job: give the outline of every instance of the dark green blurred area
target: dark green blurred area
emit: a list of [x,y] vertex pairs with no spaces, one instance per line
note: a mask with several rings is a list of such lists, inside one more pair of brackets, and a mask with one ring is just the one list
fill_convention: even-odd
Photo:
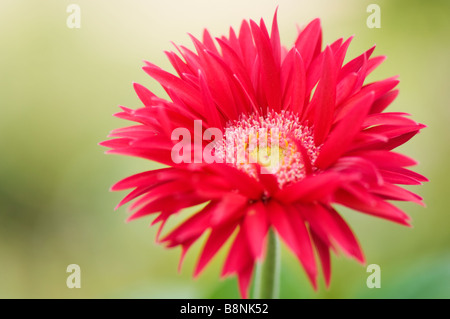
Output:
[[[427,208],[408,203],[398,204],[412,217],[414,228],[407,228],[338,207],[359,238],[368,263],[381,265],[381,289],[370,289],[366,287],[367,268],[343,256],[333,257],[333,273],[331,286],[327,291],[321,278],[318,293],[311,288],[301,267],[288,250],[284,248],[281,287],[281,298],[450,298],[450,219],[449,208],[450,109],[449,70],[450,42],[449,1],[277,1],[189,1],[95,0],[63,1],[1,0],[0,10],[0,298],[238,298],[236,279],[218,279],[226,251],[222,250],[198,279],[191,277],[201,243],[196,244],[188,254],[181,273],[176,272],[180,250],[168,250],[154,243],[156,228],[147,228],[153,218],[146,218],[127,224],[125,207],[114,212],[114,207],[125,194],[109,192],[109,187],[120,178],[158,166],[144,160],[103,154],[104,149],[98,145],[112,129],[132,124],[112,117],[120,105],[136,108],[141,106],[132,88],[132,82],[142,83],[158,95],[164,93],[141,69],[144,59],[171,70],[163,50],[174,50],[169,41],[190,46],[188,32],[198,37],[206,26],[215,37],[227,33],[230,25],[237,28],[243,19],[263,17],[269,26],[275,9],[279,4],[279,22],[282,42],[289,47],[296,37],[296,24],[303,25],[316,17],[321,17],[325,44],[340,38],[355,35],[346,60],[377,44],[376,54],[389,57],[370,77],[369,82],[400,74],[400,95],[388,110],[410,113],[416,121],[426,124],[427,128],[399,150],[421,162],[416,170],[431,179],[425,186],[408,188],[424,197]],[[381,29],[369,29],[366,25],[367,5],[375,2],[381,7]],[[81,268],[81,289],[69,289],[66,285],[66,266],[77,263]],[[66,25],[67,7],[72,2],[81,7],[81,29],[69,29]]]

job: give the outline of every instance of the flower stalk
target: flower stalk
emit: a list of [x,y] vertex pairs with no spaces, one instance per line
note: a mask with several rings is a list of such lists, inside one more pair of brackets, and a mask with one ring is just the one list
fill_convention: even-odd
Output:
[[279,295],[280,271],[280,244],[278,236],[275,233],[272,228],[270,228],[267,237],[267,247],[266,256],[263,262],[258,264],[256,275],[254,295],[255,299],[277,299]]

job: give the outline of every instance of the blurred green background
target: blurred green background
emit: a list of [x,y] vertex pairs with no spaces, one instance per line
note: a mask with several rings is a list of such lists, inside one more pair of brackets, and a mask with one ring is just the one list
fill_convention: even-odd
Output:
[[[127,209],[112,210],[125,193],[111,193],[108,189],[116,181],[131,174],[157,167],[152,163],[139,159],[104,154],[104,149],[98,145],[112,129],[132,124],[112,117],[121,104],[135,109],[141,105],[132,88],[132,82],[141,83],[160,95],[164,92],[140,69],[145,59],[172,71],[163,51],[173,49],[170,41],[191,47],[187,32],[199,37],[206,26],[214,36],[226,34],[230,25],[237,29],[242,19],[265,19],[269,26],[275,9],[279,4],[279,25],[283,44],[290,47],[296,36],[296,25],[302,26],[315,17],[321,17],[325,44],[341,37],[356,35],[350,47],[347,60],[376,44],[375,54],[389,57],[370,77],[369,81],[400,75],[400,95],[388,110],[410,112],[415,120],[429,126],[399,151],[421,161],[416,170],[431,179],[424,186],[409,188],[425,198],[427,209],[410,203],[398,205],[412,216],[414,228],[408,228],[339,208],[359,238],[369,264],[381,265],[381,289],[368,289],[366,268],[347,258],[333,256],[332,285],[327,291],[321,277],[319,293],[314,292],[298,262],[287,249],[283,250],[281,289],[281,298],[450,298],[449,168],[450,148],[450,107],[449,70],[450,42],[449,1],[300,1],[296,0],[264,1],[229,1],[57,0],[1,0],[0,8],[0,298],[236,298],[238,293],[235,279],[218,279],[225,254],[224,249],[198,279],[190,278],[202,243],[196,244],[188,254],[181,273],[176,272],[180,250],[168,250],[154,243],[156,228],[149,228],[152,217],[126,224]],[[66,26],[67,6],[73,2],[81,7],[81,29],[71,29]],[[372,2],[381,7],[381,29],[369,29],[366,25],[367,7]],[[81,266],[81,289],[68,289],[66,266],[73,263]]]

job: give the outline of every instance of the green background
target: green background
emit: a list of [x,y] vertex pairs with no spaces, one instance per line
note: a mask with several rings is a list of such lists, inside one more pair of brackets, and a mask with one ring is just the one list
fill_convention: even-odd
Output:
[[[365,285],[368,274],[365,267],[343,256],[332,256],[332,286],[327,290],[321,277],[318,292],[313,291],[302,268],[287,249],[282,250],[281,298],[450,298],[449,165],[450,152],[449,23],[450,1],[293,1],[229,0],[225,1],[61,0],[1,0],[0,5],[0,298],[238,298],[235,278],[223,280],[219,276],[226,250],[222,250],[199,278],[191,277],[201,243],[196,244],[188,254],[182,272],[177,272],[179,249],[168,250],[154,243],[156,228],[149,228],[151,217],[125,223],[128,213],[124,207],[114,212],[114,206],[126,193],[109,193],[109,187],[118,180],[131,174],[157,167],[153,163],[140,159],[104,154],[104,149],[98,145],[112,129],[132,124],[112,117],[121,104],[135,109],[141,105],[132,88],[132,82],[141,83],[159,95],[164,92],[140,69],[146,59],[166,69],[172,70],[162,51],[174,49],[170,41],[192,47],[187,32],[199,37],[206,26],[216,36],[226,34],[230,25],[237,29],[242,19],[265,19],[269,26],[275,9],[279,4],[279,24],[282,42],[289,47],[296,37],[296,25],[302,26],[315,17],[321,17],[325,43],[355,35],[346,60],[377,44],[375,55],[387,55],[388,59],[370,76],[369,82],[400,74],[400,95],[388,110],[410,112],[416,121],[426,124],[427,128],[399,150],[421,162],[416,170],[431,179],[423,186],[409,188],[424,197],[427,207],[406,203],[398,205],[412,217],[414,228],[408,228],[338,207],[359,238],[369,264],[378,264],[381,268],[381,289],[370,289]],[[375,2],[381,7],[381,29],[370,29],[366,26],[367,6]],[[81,29],[68,29],[66,7],[73,2],[81,7]],[[68,264],[78,264],[81,268],[81,289],[69,289],[66,285]]]

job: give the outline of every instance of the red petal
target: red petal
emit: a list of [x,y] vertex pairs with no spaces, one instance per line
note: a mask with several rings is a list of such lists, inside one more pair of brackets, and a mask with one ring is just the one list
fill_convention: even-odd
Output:
[[200,211],[196,213],[185,221],[180,224],[180,225],[167,235],[161,239],[161,242],[167,242],[170,247],[178,245],[190,240],[199,238],[203,232],[208,229],[211,216],[210,215],[210,210],[213,205],[208,205]]
[[347,253],[363,264],[365,263],[365,259],[360,246],[353,232],[349,226],[339,214],[332,208],[328,207],[327,211],[333,219],[335,224],[339,229],[341,233],[342,238],[339,238],[337,233],[335,238]]
[[273,54],[275,62],[277,65],[281,64],[281,47],[279,31],[278,27],[277,16],[278,8],[277,8],[274,15],[272,25],[271,36],[270,36]]
[[341,180],[341,174],[333,172],[327,172],[312,176],[307,177],[303,180],[287,186],[280,190],[274,197],[285,203],[297,202],[295,201],[307,202],[326,198],[335,191],[342,181]]
[[388,113],[379,113],[369,114],[364,122],[363,126],[366,128],[368,127],[380,125],[417,125],[417,123],[411,119],[404,117],[410,115],[406,113],[394,112],[390,112]]
[[[128,138],[114,138],[116,139],[107,140],[99,143],[100,146],[106,147],[114,149],[119,149],[123,148],[128,147],[132,139]],[[110,153],[110,151],[107,151],[107,153]]]
[[[370,57],[373,52],[375,48],[375,46],[373,46],[373,47],[354,59],[350,61],[342,67],[338,77],[338,81],[339,81],[351,73],[360,71],[360,70],[364,64],[364,61]],[[364,71],[363,77],[365,78],[366,75]]]
[[366,76],[369,74],[383,62],[386,60],[386,56],[379,56],[372,58],[368,60],[367,70],[366,72]]
[[233,233],[237,226],[236,224],[227,224],[229,225],[224,225],[220,227],[212,228],[211,232],[204,246],[201,254],[198,261],[194,274],[195,277],[199,275],[204,268],[215,255]]
[[240,293],[243,299],[247,299],[249,294],[250,281],[251,281],[254,266],[252,262],[251,264],[249,264],[244,268],[238,272],[238,276],[239,286]]
[[210,91],[205,79],[204,75],[199,70],[199,74],[200,90],[202,95],[204,106],[207,121],[210,127],[218,128],[222,130],[223,129],[219,113],[214,102]]
[[196,240],[196,238],[194,238],[181,244],[182,248],[182,252],[180,258],[178,266],[178,272],[181,272],[182,265],[185,257],[187,253],[187,252],[192,245]]
[[386,183],[386,184],[375,188],[371,188],[371,192],[377,195],[381,196],[386,199],[404,201],[410,201],[418,204],[424,206],[424,204],[421,197],[413,193],[398,186]]
[[320,259],[325,280],[326,287],[328,288],[330,284],[331,276],[331,265],[330,254],[328,245],[320,239],[320,237],[313,231],[311,231],[311,237],[317,250]]
[[177,55],[173,52],[166,51],[163,53],[165,53],[169,60],[172,65],[180,77],[180,78],[184,79],[184,74],[196,74],[192,72],[194,72],[197,70],[194,70],[188,65]]
[[152,149],[142,148],[131,147],[127,148],[114,149],[106,152],[109,154],[116,154],[125,155],[144,158],[168,165],[173,165],[173,163],[170,152],[164,152],[160,149]]
[[364,86],[361,90],[360,94],[366,94],[370,92],[374,92],[374,101],[382,97],[396,86],[398,85],[399,81],[398,79],[397,81],[397,76],[393,76],[395,77],[388,78],[384,80],[371,83]]
[[121,206],[142,195],[146,193],[151,190],[154,186],[150,186],[146,187],[138,187],[134,190],[132,191],[119,202],[115,208],[116,210]]
[[245,212],[245,208],[248,203],[248,199],[244,196],[231,192],[225,194],[221,200],[217,202],[217,203],[211,211],[211,226],[220,226],[221,224],[228,223],[238,220]]
[[128,177],[118,182],[111,187],[111,191],[118,191],[127,189],[137,187],[137,188],[125,197],[119,204],[116,208],[133,199],[147,192],[152,189],[152,188],[175,179],[183,178],[191,176],[190,172],[186,172],[172,168],[164,168],[162,169],[154,170],[141,173]]
[[326,47],[325,52],[323,66],[323,72],[316,91],[313,97],[317,97],[315,112],[314,127],[314,138],[316,145],[320,145],[326,138],[330,129],[333,119],[336,95],[336,85],[337,71],[335,62],[330,47]]
[[287,211],[288,207],[281,207],[278,203],[271,201],[268,206],[269,217],[272,225],[274,226],[277,232],[283,240],[292,250],[296,255],[302,264],[314,288],[317,289],[317,270],[310,238],[304,222],[297,211],[292,208]]
[[181,98],[189,105],[192,107],[202,105],[198,97],[199,95],[196,89],[186,83],[186,82],[171,74],[158,68],[150,67],[146,66],[142,68],[147,73],[156,80],[164,87],[171,90]]
[[391,150],[405,143],[413,137],[418,133],[419,133],[420,129],[425,127],[424,125],[420,125],[417,129],[412,131],[395,137],[390,139],[388,142],[384,143],[379,143],[375,145],[371,146],[374,148],[379,148],[377,147],[387,150]]
[[217,38],[217,40],[222,50],[224,59],[228,62],[227,63],[233,72],[234,76],[238,78],[248,96],[249,96],[250,100],[255,101],[255,95],[254,91],[248,71],[239,56],[237,52],[233,50],[230,46],[223,41]]
[[321,32],[320,19],[317,18],[311,21],[303,30],[299,35],[295,43],[295,46],[300,53],[303,59],[306,68],[308,68],[310,64],[313,59],[317,46],[321,43]]
[[415,160],[402,154],[384,150],[368,150],[364,151],[353,152],[348,156],[360,156],[372,162],[379,167],[404,167],[413,166],[419,163]]
[[249,286],[254,266],[254,262],[244,234],[242,228],[241,229],[235,239],[229,252],[222,271],[222,277],[233,273],[237,273],[239,282],[240,291],[242,298],[247,298],[248,294]]
[[269,196],[276,193],[279,189],[278,182],[276,176],[268,171],[266,168],[258,164],[255,164],[254,166],[256,170],[258,178],[261,184],[263,185]]
[[254,259],[261,258],[265,244],[265,240],[267,232],[269,228],[269,223],[267,217],[267,213],[265,208],[263,204],[259,201],[253,205],[248,208],[242,226],[246,235],[249,247]]
[[133,210],[156,199],[164,197],[171,197],[178,193],[181,194],[192,190],[192,186],[189,184],[187,179],[178,179],[180,180],[169,181],[171,182],[158,183],[157,187],[153,188],[151,192],[136,201],[130,206],[130,210]]
[[302,114],[304,108],[304,104],[306,93],[306,86],[305,88],[306,80],[306,73],[304,63],[301,56],[297,50],[296,50],[294,54],[294,61],[292,85],[291,98],[292,99],[291,104],[291,110],[295,113]]
[[208,165],[207,169],[212,171],[213,173],[226,179],[232,186],[250,199],[258,200],[260,199],[264,189],[262,187],[256,180],[240,170],[225,163],[213,163]]
[[270,41],[268,36],[254,21],[250,21],[254,39],[261,65],[261,79],[265,97],[267,98],[268,107],[279,111],[281,106],[281,93],[280,70],[280,65],[275,62]]
[[252,33],[249,25],[247,21],[243,20],[240,28],[239,35],[239,41],[245,66],[247,67],[249,74],[252,74],[252,69],[255,61],[256,53],[256,49],[253,43]]
[[204,29],[203,34],[203,43],[207,49],[218,55],[219,55],[219,53],[209,32],[207,29]]
[[341,68],[343,61],[344,61],[347,50],[353,38],[353,36],[352,36],[346,40],[339,48],[336,52],[335,55],[336,66],[339,68]]
[[142,102],[145,106],[151,106],[152,104],[152,98],[155,97],[156,97],[152,92],[143,86],[137,83],[133,83],[133,88],[134,86],[135,91]]
[[355,135],[360,129],[365,117],[367,114],[373,100],[373,95],[372,93],[356,99],[352,99],[351,104],[352,105],[351,110],[335,127],[331,132],[324,144],[315,163],[316,167],[322,168],[326,168],[338,159],[342,154],[346,152],[349,146],[350,146]]
[[358,197],[347,191],[341,190],[335,194],[336,202],[348,207],[365,213],[392,221],[403,225],[410,226],[408,222],[410,220],[409,216],[394,206],[390,204],[367,193],[364,200]]
[[303,205],[298,207],[299,211],[304,215],[306,220],[310,223],[314,230],[320,230],[321,233],[326,235],[329,239],[334,239],[349,257],[353,257],[362,263],[364,263],[364,258],[359,245],[353,233],[349,227],[336,211],[335,211],[330,207],[325,208],[320,205],[312,205],[306,206]]
[[372,108],[369,113],[380,113],[386,109],[398,95],[399,91],[398,90],[394,90],[387,93],[383,96],[379,98],[373,103]]
[[205,202],[205,200],[201,198],[197,198],[193,192],[187,192],[185,193],[181,193],[174,195],[155,198],[155,199],[147,203],[127,219],[128,222],[138,218],[142,217],[159,212],[169,211],[174,213],[184,208],[185,208],[201,204]]
[[355,86],[356,82],[358,76],[357,73],[350,73],[337,84],[336,91],[336,105],[340,105],[345,99],[347,99],[352,92]]
[[392,168],[380,169],[380,173],[385,181],[390,183],[397,184],[414,185],[418,185],[423,182],[427,182],[428,180],[427,178],[419,174],[403,168],[391,167]]
[[354,179],[359,180],[363,183],[371,185],[371,186],[383,184],[383,179],[376,165],[370,161],[362,157],[354,156],[346,156],[339,159],[333,167],[332,170],[337,171],[348,174],[347,181],[354,178]]

